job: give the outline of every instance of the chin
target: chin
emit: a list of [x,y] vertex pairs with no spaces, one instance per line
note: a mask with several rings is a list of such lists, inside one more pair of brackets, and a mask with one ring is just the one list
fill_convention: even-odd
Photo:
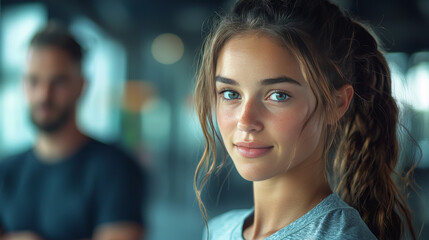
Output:
[[277,175],[279,173],[274,170],[276,169],[270,169],[266,167],[268,166],[254,166],[257,164],[246,164],[248,166],[243,166],[244,164],[239,164],[240,165],[235,164],[235,166],[237,170],[241,177],[248,181],[256,182],[257,181],[262,181],[267,180]]
[[32,119],[33,124],[40,132],[47,133],[54,133],[60,130],[66,125],[67,121],[67,119],[60,119],[62,118],[58,119],[50,120],[49,121],[45,119],[44,120],[40,120]]

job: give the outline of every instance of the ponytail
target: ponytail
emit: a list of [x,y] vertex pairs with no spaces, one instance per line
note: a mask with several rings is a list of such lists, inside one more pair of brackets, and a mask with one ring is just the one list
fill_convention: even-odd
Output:
[[375,40],[359,23],[353,22],[356,40],[359,52],[355,52],[354,67],[355,81],[354,86],[355,96],[349,110],[343,121],[342,135],[334,162],[334,171],[338,182],[336,190],[344,201],[358,210],[362,218],[378,239],[385,239],[394,240],[403,238],[405,232],[404,225],[409,229],[413,239],[417,239],[411,220],[411,215],[402,191],[394,181],[393,176],[398,175],[403,182],[407,183],[409,181],[394,171],[398,161],[398,141],[396,136],[398,120],[398,108],[391,94],[391,83],[390,72],[386,61],[382,54],[377,48],[377,44]]

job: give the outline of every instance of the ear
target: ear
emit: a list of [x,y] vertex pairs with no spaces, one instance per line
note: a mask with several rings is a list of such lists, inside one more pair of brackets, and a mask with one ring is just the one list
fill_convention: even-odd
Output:
[[341,117],[345,114],[349,107],[352,98],[354,93],[354,89],[353,88],[350,84],[346,84],[341,87],[335,91],[335,103],[336,101],[335,110],[335,114],[333,119],[331,119],[330,124],[334,124],[341,119]]

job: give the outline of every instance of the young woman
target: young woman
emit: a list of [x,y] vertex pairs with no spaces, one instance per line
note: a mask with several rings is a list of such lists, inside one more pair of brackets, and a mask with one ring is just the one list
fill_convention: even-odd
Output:
[[[399,188],[392,178],[398,159],[398,144],[396,136],[398,109],[391,95],[391,81],[388,66],[374,38],[361,24],[344,14],[336,5],[324,0],[242,0],[237,2],[231,13],[219,20],[206,40],[195,93],[197,110],[207,144],[195,176],[196,193],[205,219],[205,209],[201,199],[201,190],[208,177],[222,165],[216,162],[216,139],[222,142],[240,175],[245,179],[253,182],[254,194],[254,209],[228,212],[210,221],[204,239],[351,239],[400,239],[408,231],[415,240],[409,209]],[[221,135],[217,133],[214,117]],[[333,161],[328,161],[328,156],[334,156]]]

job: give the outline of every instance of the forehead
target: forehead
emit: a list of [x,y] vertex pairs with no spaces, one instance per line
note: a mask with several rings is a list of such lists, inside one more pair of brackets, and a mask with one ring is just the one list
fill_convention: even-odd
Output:
[[305,82],[298,61],[289,49],[280,43],[280,41],[268,35],[252,33],[246,33],[234,37],[225,43],[219,54],[216,65],[216,75],[220,75],[238,80],[243,79],[259,79],[274,78],[282,76],[290,77],[303,83]]
[[41,47],[31,47],[28,52],[27,61],[27,70],[36,71],[53,71],[51,72],[60,71],[64,71],[68,69],[78,67],[78,64],[73,60],[68,52],[58,47],[52,46],[43,46]]

